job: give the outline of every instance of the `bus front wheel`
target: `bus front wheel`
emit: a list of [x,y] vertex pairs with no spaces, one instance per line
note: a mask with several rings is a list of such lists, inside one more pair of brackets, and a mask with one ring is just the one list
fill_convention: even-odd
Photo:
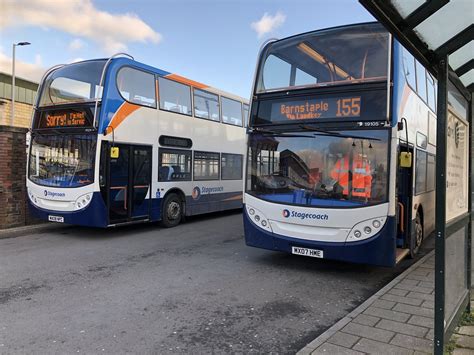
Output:
[[413,258],[417,255],[420,249],[423,239],[424,235],[423,224],[422,218],[420,213],[417,211],[415,220],[414,233],[414,234],[411,239],[410,244],[410,256]]
[[172,193],[172,194],[167,195],[165,199],[163,204],[162,219],[162,225],[167,228],[175,227],[179,224],[183,216],[183,204],[181,200],[177,194]]

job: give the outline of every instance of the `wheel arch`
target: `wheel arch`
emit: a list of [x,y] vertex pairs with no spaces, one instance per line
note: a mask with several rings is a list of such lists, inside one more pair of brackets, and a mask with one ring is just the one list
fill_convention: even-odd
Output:
[[164,202],[169,195],[174,193],[175,194],[179,197],[182,203],[183,209],[183,215],[185,215],[186,209],[186,197],[184,193],[181,189],[177,188],[173,188],[166,192],[161,201],[161,211],[163,211],[164,206]]

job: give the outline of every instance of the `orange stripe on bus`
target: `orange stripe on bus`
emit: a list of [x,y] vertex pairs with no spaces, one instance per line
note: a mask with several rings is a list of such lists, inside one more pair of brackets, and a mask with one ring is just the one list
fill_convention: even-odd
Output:
[[188,85],[201,89],[208,88],[209,86],[186,78],[178,75],[176,74],[169,74],[165,76],[165,77],[172,80]]
[[112,127],[115,130],[129,115],[139,108],[140,108],[140,106],[131,104],[132,103],[124,102],[119,108],[113,117],[107,128],[106,133],[107,134],[111,133],[113,131],[112,130],[108,128]]

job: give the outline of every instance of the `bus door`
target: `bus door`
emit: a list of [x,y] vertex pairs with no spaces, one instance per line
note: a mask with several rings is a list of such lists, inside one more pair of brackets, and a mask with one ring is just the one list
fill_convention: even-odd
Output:
[[[400,160],[398,160],[397,185],[397,192],[398,210],[397,247],[408,248],[410,239],[411,227],[411,222],[413,191],[413,160],[411,166],[412,167],[404,167],[400,166]],[[399,144],[399,152],[409,152],[413,155],[413,148],[404,144]]]
[[150,197],[151,189],[151,176],[152,150],[152,146],[144,146],[120,144],[114,144],[106,143],[105,148],[111,154],[106,154],[108,168],[107,181],[107,202],[109,213],[109,224],[148,219],[150,215],[151,201]]

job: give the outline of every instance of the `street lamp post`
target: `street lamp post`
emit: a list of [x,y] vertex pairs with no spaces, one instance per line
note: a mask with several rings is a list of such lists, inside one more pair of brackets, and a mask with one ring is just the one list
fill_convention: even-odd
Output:
[[30,45],[30,43],[28,42],[20,42],[18,43],[13,43],[12,46],[12,77],[11,98],[11,125],[12,127],[14,123],[15,111],[15,50],[16,46],[23,46]]

